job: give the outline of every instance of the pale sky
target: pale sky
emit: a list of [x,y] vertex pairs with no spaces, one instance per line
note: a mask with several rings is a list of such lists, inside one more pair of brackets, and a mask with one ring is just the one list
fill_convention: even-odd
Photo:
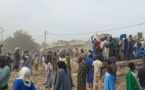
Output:
[[[4,34],[4,38],[11,35],[17,30],[23,29],[25,31],[32,35],[36,42],[40,43],[44,41],[44,37],[41,35],[43,35],[45,30],[49,33],[60,34],[69,34],[82,33],[97,32],[102,30],[106,30],[115,28],[127,26],[141,23],[145,23],[145,0],[0,0],[0,27],[3,27],[5,30]],[[48,34],[47,37],[47,43],[61,39],[61,40],[80,39],[84,40],[88,40],[93,33],[89,34],[81,35],[52,35]],[[141,26],[132,27],[132,28],[123,29],[115,31],[105,32],[111,34],[114,36],[118,36],[122,33],[127,33],[127,35],[131,34],[135,35],[138,32],[144,32],[145,34],[145,25],[141,25]]]

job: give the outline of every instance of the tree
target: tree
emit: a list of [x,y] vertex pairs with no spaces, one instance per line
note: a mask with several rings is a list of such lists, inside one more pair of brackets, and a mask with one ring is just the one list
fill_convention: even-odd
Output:
[[9,37],[5,39],[3,43],[5,51],[6,50],[12,50],[12,52],[15,48],[16,47],[20,47],[21,50],[28,49],[30,51],[38,49],[38,48],[40,45],[35,42],[34,41],[32,38],[32,36],[28,34],[29,33],[22,30],[19,30],[15,32],[14,31],[13,36],[9,36]]

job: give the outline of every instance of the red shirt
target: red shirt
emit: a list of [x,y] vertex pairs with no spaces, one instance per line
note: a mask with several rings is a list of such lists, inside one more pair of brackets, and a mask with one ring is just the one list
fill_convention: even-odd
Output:
[[94,41],[95,47],[96,49],[100,48],[100,42],[97,40]]

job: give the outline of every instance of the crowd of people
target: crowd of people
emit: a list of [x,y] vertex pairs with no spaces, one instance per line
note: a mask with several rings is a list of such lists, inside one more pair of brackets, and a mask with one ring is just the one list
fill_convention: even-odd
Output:
[[110,37],[109,38],[105,37],[100,39],[100,41],[95,38],[93,39],[94,36],[91,37],[92,41],[92,47],[94,48],[92,48],[95,53],[102,53],[104,57],[104,60],[106,60],[110,57],[108,56],[114,56],[118,58],[118,60],[128,60],[140,58],[144,59],[145,51],[144,53],[145,48],[145,44],[143,40],[143,39],[138,40],[140,41],[134,40],[133,41],[133,36],[131,35],[130,34],[128,38],[126,35],[127,34],[122,34],[121,33],[120,38],[116,38]]
[[[41,58],[39,52],[35,52],[31,54],[26,49],[21,56],[20,52],[20,48],[16,48],[16,50],[14,54],[14,59],[12,60],[10,52],[6,55],[1,55],[2,52],[0,48],[0,90],[8,90],[8,83],[10,76],[11,71],[15,70],[18,72],[19,70],[19,77],[14,81],[13,86],[13,90],[36,90],[35,84],[31,81],[30,76],[32,75],[33,71],[33,65],[35,71],[38,71],[38,66],[41,65],[45,68],[46,77],[46,81],[45,88],[53,88],[53,90],[72,90],[73,85],[74,86],[71,74],[72,69],[71,66],[71,62],[76,62],[73,59],[75,58],[78,64],[77,85],[77,90],[87,90],[87,82],[88,84],[88,88],[95,90],[102,90],[102,84],[104,88],[104,90],[115,90],[115,83],[117,79],[116,72],[117,74],[117,68],[116,64],[117,60],[126,60],[139,59],[139,58],[143,60],[143,68],[139,69],[138,74],[137,76],[134,71],[135,70],[135,66],[133,62],[128,64],[129,70],[126,75],[126,90],[145,90],[145,44],[141,41],[134,41],[131,34],[127,39],[127,34],[122,34],[121,33],[120,38],[106,37],[101,38],[101,40],[97,40],[94,36],[91,37],[92,43],[92,50],[86,50],[82,49],[80,50],[76,48],[74,52],[70,49],[68,51],[65,49],[61,51],[53,51],[55,52],[49,51],[45,52]],[[56,72],[55,78],[52,78],[52,72]],[[105,72],[102,71],[105,69]],[[3,45],[0,46],[3,47]]]

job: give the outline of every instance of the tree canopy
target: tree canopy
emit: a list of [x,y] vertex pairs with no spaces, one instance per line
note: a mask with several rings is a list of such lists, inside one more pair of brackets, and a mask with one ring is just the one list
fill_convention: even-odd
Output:
[[3,42],[4,48],[4,50],[8,51],[6,50],[11,51],[13,51],[16,47],[20,47],[21,50],[28,49],[30,51],[35,50],[39,48],[39,44],[38,44],[35,42],[34,41],[31,35],[28,34],[28,32],[22,30],[18,30],[12,34],[14,35],[12,36],[7,37]]

